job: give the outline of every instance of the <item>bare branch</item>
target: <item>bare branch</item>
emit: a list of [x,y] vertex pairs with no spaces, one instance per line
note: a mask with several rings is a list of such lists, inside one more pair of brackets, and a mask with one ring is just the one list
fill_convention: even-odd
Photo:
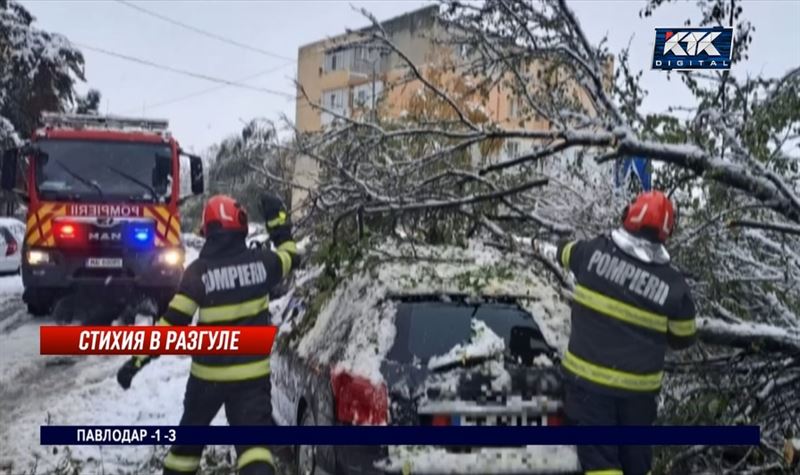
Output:
[[800,226],[796,226],[780,223],[759,222],[745,219],[738,219],[736,220],[732,220],[727,223],[729,227],[746,227],[770,230],[788,234],[800,235]]

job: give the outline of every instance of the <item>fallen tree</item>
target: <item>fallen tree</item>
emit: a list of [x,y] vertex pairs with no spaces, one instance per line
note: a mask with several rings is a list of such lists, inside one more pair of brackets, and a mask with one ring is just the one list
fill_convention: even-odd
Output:
[[[414,65],[375,18],[364,12],[373,25],[357,32],[357,41],[387,50],[407,66],[407,77],[393,87],[414,89],[400,114],[342,114],[306,97],[312,107],[334,118],[333,125],[319,134],[299,135],[291,150],[316,162],[321,170],[318,186],[305,186],[308,214],[303,224],[337,244],[357,241],[361,235],[378,233],[424,243],[458,243],[477,236],[544,261],[565,286],[570,282],[547,257],[524,246],[518,236],[553,242],[568,236],[587,237],[615,226],[629,195],[615,188],[612,171],[621,160],[640,155],[651,160],[657,187],[668,191],[680,211],[679,227],[668,246],[678,267],[685,271],[700,311],[699,336],[704,343],[685,355],[670,358],[668,369],[675,374],[665,389],[665,420],[679,420],[695,406],[704,410],[697,421],[714,414],[714,423],[750,423],[762,426],[763,447],[734,453],[714,447],[679,452],[662,450],[661,473],[788,469],[775,448],[800,431],[796,399],[797,356],[800,345],[800,240],[796,232],[800,218],[800,162],[796,146],[800,136],[800,69],[795,68],[780,77],[739,80],[727,71],[702,74],[677,73],[697,101],[680,119],[670,111],[649,115],[640,110],[644,92],[624,50],[614,60],[605,46],[591,43],[565,1],[536,3],[489,0],[480,4],[443,2],[439,22],[446,33],[430,39],[445,51],[468,51],[462,59]],[[734,64],[746,57],[752,31],[737,1],[699,1],[700,25],[724,25],[736,28]],[[488,96],[497,93],[520,99],[516,120],[498,120],[486,112]],[[511,142],[518,150],[499,157],[498,151]],[[642,12],[647,16],[663,2],[652,0]],[[725,401],[708,410],[706,400]],[[273,180],[270,171],[254,168]]]

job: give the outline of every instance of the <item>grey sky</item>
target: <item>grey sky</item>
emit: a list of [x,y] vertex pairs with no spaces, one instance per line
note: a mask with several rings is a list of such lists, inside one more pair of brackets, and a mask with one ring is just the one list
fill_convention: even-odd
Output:
[[[109,50],[181,69],[292,94],[296,64],[217,41],[169,24],[114,1],[63,1],[23,0],[24,4],[38,20],[38,27],[66,35],[73,42]],[[278,118],[281,113],[294,118],[294,101],[278,95],[232,87],[219,87],[214,83],[155,69],[85,49],[87,83],[79,86],[81,92],[93,86],[103,93],[102,112],[168,118],[176,136],[186,148],[198,152],[227,136],[239,131],[243,122],[255,117]],[[366,24],[364,18],[349,5],[364,6],[382,20],[419,7],[429,2],[411,0],[401,1],[150,1],[134,0],[135,4],[199,28],[284,57],[296,58],[298,46]],[[697,17],[695,2],[683,2],[664,6],[653,18],[639,19],[638,14],[643,2],[621,0],[578,0],[571,3],[591,40],[598,40],[607,33],[611,50],[617,52],[633,38],[631,56],[633,67],[644,70],[643,82],[650,92],[644,107],[660,110],[670,105],[687,103],[688,97],[676,76],[668,81],[665,72],[648,70],[652,54],[654,27],[680,26],[687,17]],[[734,73],[777,75],[800,63],[800,0],[764,0],[745,3],[745,14],[756,26],[750,61]],[[178,99],[213,88],[218,89],[187,99]]]

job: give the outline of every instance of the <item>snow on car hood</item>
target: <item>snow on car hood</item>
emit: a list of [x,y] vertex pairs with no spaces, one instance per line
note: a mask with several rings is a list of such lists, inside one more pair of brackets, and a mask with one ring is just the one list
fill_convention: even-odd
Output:
[[428,363],[428,369],[433,370],[468,360],[483,359],[491,357],[503,353],[505,349],[505,341],[491,330],[483,321],[474,319],[471,322],[472,336],[469,342],[456,345],[443,355],[431,357]]
[[[515,254],[501,251],[471,240],[466,248],[447,246],[420,246],[404,243],[388,242],[378,247],[339,285],[322,306],[312,327],[296,343],[299,356],[325,364],[332,364],[337,371],[342,370],[365,377],[377,384],[384,381],[380,371],[381,364],[394,342],[396,307],[390,297],[408,295],[465,295],[477,297],[513,297],[533,316],[548,343],[562,353],[568,341],[570,313],[568,303],[558,292],[558,284],[539,263]],[[299,319],[309,318],[305,312]]]

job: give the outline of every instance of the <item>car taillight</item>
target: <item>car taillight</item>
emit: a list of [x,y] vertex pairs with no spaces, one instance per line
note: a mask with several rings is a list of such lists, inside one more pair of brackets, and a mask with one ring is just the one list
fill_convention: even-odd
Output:
[[565,425],[565,421],[563,415],[560,413],[555,413],[553,414],[548,414],[544,417],[546,417],[546,426],[561,426]]
[[359,376],[352,375],[343,371],[331,373],[331,381],[336,409],[336,418],[339,422],[358,425],[386,425],[388,418],[388,392],[385,384],[375,385],[367,379]]
[[12,241],[7,244],[6,255],[6,256],[10,256],[17,252],[18,248],[18,245],[16,241]]
[[434,415],[431,420],[431,425],[434,426],[447,426],[451,425],[451,417],[447,415]]

